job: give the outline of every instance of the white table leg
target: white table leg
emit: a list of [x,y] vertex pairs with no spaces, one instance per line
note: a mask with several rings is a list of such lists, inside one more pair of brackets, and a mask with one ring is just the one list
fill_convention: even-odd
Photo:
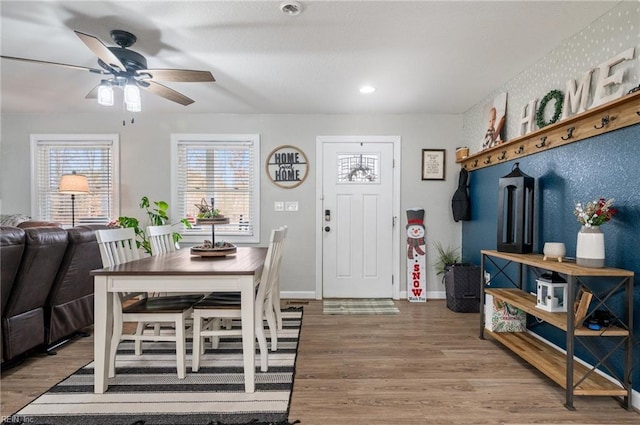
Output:
[[253,282],[243,285],[241,292],[241,313],[243,352],[243,357],[245,381],[245,392],[250,393],[255,392],[255,363],[254,304],[255,304]]
[[107,389],[108,385],[107,376],[108,372],[109,350],[112,332],[113,310],[113,296],[107,292],[107,276],[96,276],[94,279],[94,360],[94,392],[98,394],[104,393]]

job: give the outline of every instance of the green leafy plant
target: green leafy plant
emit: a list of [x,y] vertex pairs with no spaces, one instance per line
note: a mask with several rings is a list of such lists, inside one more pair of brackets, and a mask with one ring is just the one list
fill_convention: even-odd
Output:
[[458,248],[453,248],[450,246],[444,247],[439,241],[433,242],[437,252],[437,257],[433,267],[436,269],[437,275],[441,275],[444,283],[444,275],[452,265],[459,263],[461,259],[460,253]]
[[[151,225],[155,226],[169,224],[170,220],[167,212],[169,208],[168,202],[162,201],[155,201],[152,203],[147,196],[142,196],[139,207],[144,210],[147,219],[145,224],[141,225],[140,221],[134,217],[121,216],[109,225],[116,227],[133,228],[136,235],[136,243],[138,248],[142,248],[146,253],[151,254],[151,244],[146,234],[145,230],[147,226]],[[172,236],[175,244],[182,239],[182,235],[177,232],[173,232]],[[192,228],[191,224],[185,217],[175,224],[181,223],[188,228]]]

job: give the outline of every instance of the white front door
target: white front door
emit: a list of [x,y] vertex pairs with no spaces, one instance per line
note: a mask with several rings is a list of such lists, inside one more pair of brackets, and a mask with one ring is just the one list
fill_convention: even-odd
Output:
[[392,241],[393,227],[393,161],[394,145],[390,142],[335,142],[322,144],[322,292],[324,298],[393,298],[393,245]]

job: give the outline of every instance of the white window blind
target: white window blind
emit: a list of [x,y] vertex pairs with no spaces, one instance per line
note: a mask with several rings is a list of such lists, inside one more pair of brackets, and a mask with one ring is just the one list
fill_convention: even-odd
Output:
[[75,195],[75,225],[96,224],[105,224],[118,215],[119,210],[117,188],[119,184],[117,177],[118,135],[31,135],[32,174],[32,215],[34,219],[58,222],[70,226],[72,222],[72,202],[70,194],[60,193],[58,189],[61,175],[75,173],[87,176],[90,193]]
[[183,229],[186,242],[201,242],[211,234],[211,226],[198,226],[196,222],[198,211],[198,205],[204,202],[220,211],[222,215],[229,219],[229,224],[215,226],[216,240],[223,239],[230,242],[259,242],[259,173],[258,162],[259,148],[257,135],[173,135],[174,162],[175,170],[173,182],[175,190],[172,202],[176,215],[172,215],[173,223],[186,216],[194,225],[194,229]]

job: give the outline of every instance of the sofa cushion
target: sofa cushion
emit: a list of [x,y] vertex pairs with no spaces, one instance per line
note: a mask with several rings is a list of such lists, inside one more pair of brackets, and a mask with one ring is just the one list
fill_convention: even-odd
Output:
[[37,227],[25,229],[26,237],[25,250],[22,259],[6,308],[2,313],[3,317],[12,316],[37,308],[42,308],[44,306],[67,246],[67,233],[64,229],[52,227]]
[[8,227],[2,226],[0,229],[0,265],[1,273],[0,277],[1,289],[1,297],[0,312],[4,312],[19,267],[24,250],[26,237],[24,230],[16,227]]

